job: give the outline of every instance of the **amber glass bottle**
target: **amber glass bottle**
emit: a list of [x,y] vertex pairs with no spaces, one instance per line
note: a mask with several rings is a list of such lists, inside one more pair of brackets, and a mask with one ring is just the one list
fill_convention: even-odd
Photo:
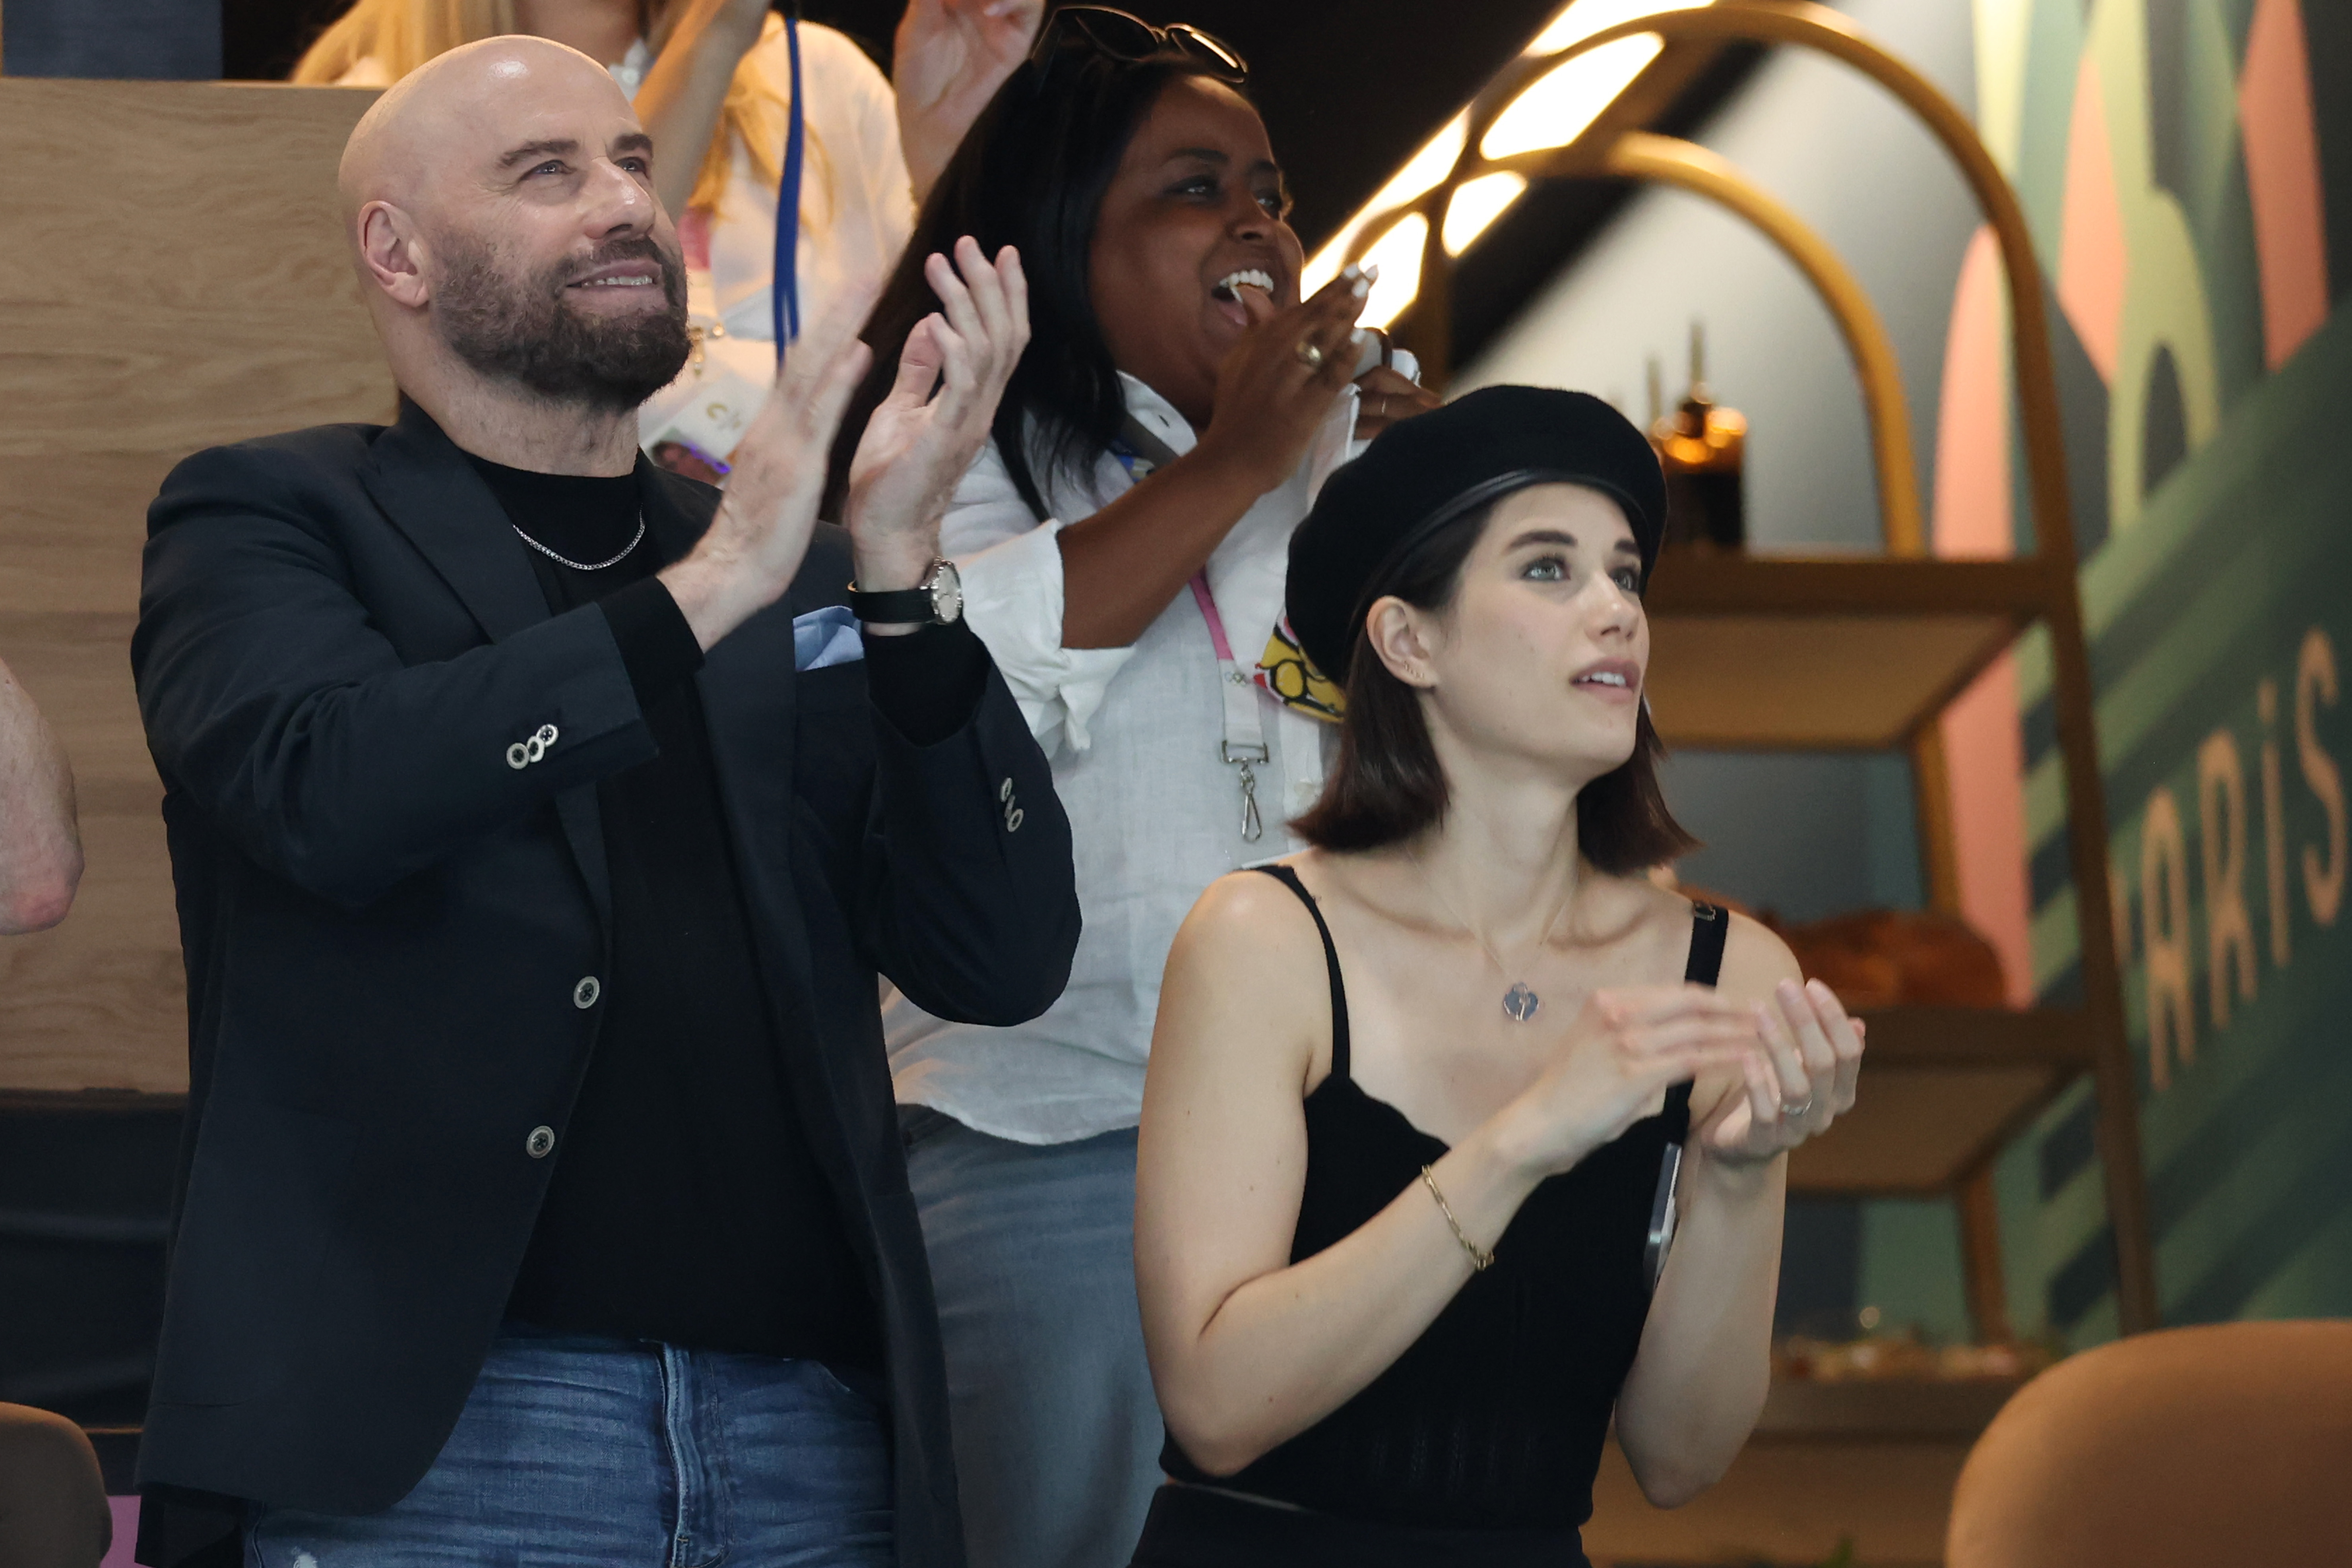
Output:
[[[1695,321],[1692,326],[1690,386],[1684,400],[1671,415],[1654,416],[1650,434],[1664,469],[1668,497],[1666,542],[1675,545],[1701,545],[1737,550],[1745,542],[1742,469],[1747,423],[1740,412],[1712,402],[1705,380],[1703,324]],[[1657,402],[1654,363],[1652,400],[1654,411]]]

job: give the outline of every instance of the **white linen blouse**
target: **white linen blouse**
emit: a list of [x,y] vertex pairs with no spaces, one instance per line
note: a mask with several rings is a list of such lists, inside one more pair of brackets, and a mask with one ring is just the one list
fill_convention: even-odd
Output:
[[[962,479],[943,522],[941,547],[963,574],[965,616],[993,658],[1046,753],[1073,831],[1076,881],[1084,923],[1067,990],[1039,1019],[1009,1029],[947,1023],[885,990],[885,1027],[898,1101],[932,1107],[984,1133],[1034,1145],[1074,1141],[1136,1125],[1162,971],[1176,930],[1202,892],[1220,875],[1302,848],[1282,825],[1318,799],[1335,729],[1257,693],[1270,757],[1257,772],[1265,833],[1255,843],[1243,837],[1237,771],[1221,759],[1224,713],[1219,665],[1204,616],[1191,592],[1181,592],[1130,647],[1078,650],[1063,647],[1064,578],[1057,534],[1066,523],[1091,515],[1136,482],[1115,457],[1081,480],[1038,472],[1051,517],[1041,521],[1020,499],[993,444]],[[1243,670],[1254,668],[1281,612],[1289,540],[1327,475],[1349,455],[1358,397],[1351,387],[1335,407],[1297,473],[1250,509],[1208,561],[1208,584]],[[1129,412],[1181,456],[1197,438],[1183,416],[1141,382],[1122,374]]]

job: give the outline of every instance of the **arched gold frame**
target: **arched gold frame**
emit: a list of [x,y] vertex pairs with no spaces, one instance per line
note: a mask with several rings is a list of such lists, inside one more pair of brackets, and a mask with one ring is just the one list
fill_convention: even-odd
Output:
[[[1762,0],[1722,0],[1710,6],[1661,12],[1601,30],[1549,55],[1515,59],[1472,104],[1462,153],[1443,182],[1360,226],[1346,258],[1356,261],[1402,216],[1417,211],[1427,218],[1413,340],[1441,380],[1449,369],[1451,258],[1443,246],[1444,216],[1456,188],[1482,175],[1509,172],[1526,178],[1619,176],[1670,184],[1717,201],[1764,231],[1801,268],[1829,307],[1853,355],[1870,420],[1886,546],[1893,555],[1923,555],[1926,544],[1901,387],[1891,349],[1866,297],[1823,241],[1717,155],[1682,142],[1609,128],[1607,113],[1568,145],[1489,161],[1476,151],[1488,128],[1525,87],[1569,60],[1623,39],[1654,35],[1671,44],[1763,43],[1807,47],[1845,63],[1887,89],[1927,128],[1957,164],[1997,239],[2010,293],[2013,374],[2021,410],[2041,589],[2033,607],[2050,631],[2053,717],[2066,787],[2068,844],[2098,1117],[2098,1141],[2116,1256],[2119,1326],[2128,1334],[2160,1326],[2137,1120],[2137,1083],[2127,1038],[2107,862],[2108,842],[2060,413],[2041,271],[2021,205],[1962,110],[1930,82],[1824,5]],[[1932,724],[1914,742],[1923,774],[1941,772]],[[1980,1226],[1990,1194],[1980,1180],[1976,1194],[1963,1195],[1964,1222]]]

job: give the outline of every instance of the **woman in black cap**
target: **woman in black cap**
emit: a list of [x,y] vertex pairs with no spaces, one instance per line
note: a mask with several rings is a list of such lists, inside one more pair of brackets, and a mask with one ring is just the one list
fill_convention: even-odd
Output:
[[1136,1568],[1582,1564],[1580,1533],[1610,1421],[1647,1496],[1673,1507],[1713,1483],[1748,1436],[1766,1394],[1787,1152],[1853,1104],[1862,1031],[1763,927],[1654,886],[1643,873],[1692,846],[1662,800],[1643,687],[1650,644],[1641,597],[1664,521],[1661,475],[1645,439],[1604,403],[1575,393],[1498,386],[1396,427],[1328,482],[1292,544],[1286,605],[1307,656],[1347,679],[1341,751],[1319,803],[1295,826],[1316,848],[1213,885],[1187,919],[1170,958],[1149,1070],[1140,1146],[1136,1252],[1148,1346],[1171,1437]]

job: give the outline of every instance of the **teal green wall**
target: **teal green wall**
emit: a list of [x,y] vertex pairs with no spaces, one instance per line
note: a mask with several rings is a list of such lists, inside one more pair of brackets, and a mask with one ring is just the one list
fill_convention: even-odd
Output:
[[[2262,283],[2235,90],[2255,5],[2247,0],[1979,0],[1980,27],[2021,29],[2026,55],[2013,164],[2047,268],[2057,270],[2073,98],[2087,52],[2110,98],[2108,125],[2144,123],[2153,185],[2124,201],[2168,206],[2185,242],[2131,249],[2133,310],[2162,319],[2180,347],[2176,381],[2155,370],[2135,385],[2075,376],[2066,386],[2069,455],[2077,469],[2108,468],[2100,513],[2077,522],[2091,548],[2082,574],[2111,830],[2110,860],[2126,910],[2121,935],[2164,1317],[2169,1321],[2352,1313],[2352,922],[2323,896],[2341,869],[2346,770],[2352,770],[2352,321],[2340,304],[2352,284],[2352,253],[2330,245],[2332,317],[2274,372],[2265,368]],[[2012,1312],[2020,1326],[2084,1344],[2116,1331],[2109,1242],[2086,1093],[2063,1099],[2000,1165]],[[2029,643],[2021,659],[2037,985],[2053,1001],[2078,994],[2076,939],[2048,705],[2048,647]],[[2352,207],[2352,6],[2305,0],[2326,230],[2339,240]],[[2167,954],[2179,952],[2194,1044],[2151,1054],[2150,999],[2181,993],[2163,982]],[[2216,977],[2210,941],[2234,892],[2243,904],[2252,952],[2251,997],[2242,994],[2233,950]],[[2186,926],[2176,930],[2168,847],[2179,848]],[[2275,817],[2263,782],[2266,746],[2278,770]],[[2334,668],[2331,700],[2316,666]],[[2158,436],[2186,431],[2178,451]]]

